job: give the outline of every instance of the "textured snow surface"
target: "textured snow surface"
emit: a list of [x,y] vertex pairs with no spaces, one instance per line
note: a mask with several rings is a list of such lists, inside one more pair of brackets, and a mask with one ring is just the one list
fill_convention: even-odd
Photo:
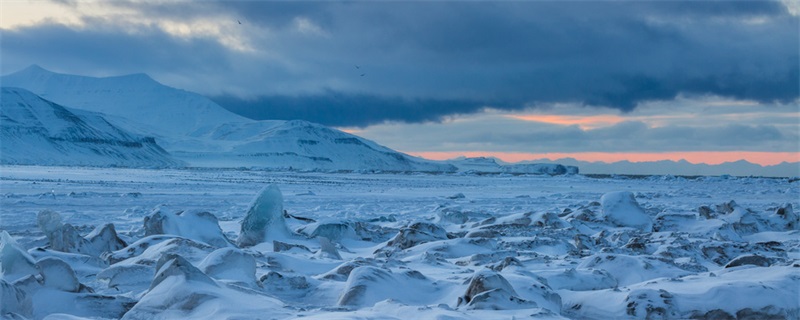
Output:
[[144,169],[14,166],[0,167],[0,288],[3,318],[244,319],[374,319],[503,319],[520,318],[555,319],[797,319],[800,315],[800,222],[795,210],[800,203],[800,182],[787,179],[654,177],[638,179],[527,175],[513,176],[288,172],[215,169]]

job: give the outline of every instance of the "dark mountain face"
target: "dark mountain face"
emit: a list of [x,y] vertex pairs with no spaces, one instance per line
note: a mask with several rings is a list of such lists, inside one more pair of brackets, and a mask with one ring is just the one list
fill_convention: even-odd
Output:
[[3,140],[0,161],[5,164],[91,165],[99,166],[152,167],[177,166],[181,163],[175,160],[151,138],[132,134],[114,126],[98,114],[70,109],[44,99],[24,89],[12,88],[2,88],[2,102],[0,106],[0,136]]

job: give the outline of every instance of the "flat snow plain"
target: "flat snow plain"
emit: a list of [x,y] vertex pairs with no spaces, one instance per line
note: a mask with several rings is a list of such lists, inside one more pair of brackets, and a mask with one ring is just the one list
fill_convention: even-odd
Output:
[[[642,318],[800,318],[800,233],[794,208],[800,206],[800,180],[722,177],[687,178],[663,176],[632,179],[623,177],[472,175],[322,173],[277,172],[225,169],[177,169],[159,170],[108,168],[5,166],[0,168],[0,225],[11,237],[2,238],[3,317],[58,318],[68,314],[75,317],[142,319],[148,318],[279,319],[299,317],[317,319],[379,319]],[[235,246],[246,211],[267,185],[276,185],[282,193],[285,224],[292,233],[244,249]],[[96,228],[111,222],[124,245],[101,252],[67,245],[55,251],[37,218],[43,210],[53,210],[85,239],[108,239]],[[186,225],[163,228],[161,236],[145,230],[144,221],[158,212]],[[210,212],[218,221],[219,229],[209,223],[198,212]],[[225,239],[220,243],[213,240],[220,229]],[[94,247],[113,248],[110,243],[93,243]]]

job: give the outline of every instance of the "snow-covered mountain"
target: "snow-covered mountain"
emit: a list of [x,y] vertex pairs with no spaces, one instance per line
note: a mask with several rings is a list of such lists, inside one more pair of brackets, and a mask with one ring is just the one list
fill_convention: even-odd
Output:
[[111,121],[120,122],[116,117],[122,117],[135,123],[116,123],[130,129],[167,136],[186,135],[199,130],[207,130],[219,123],[248,121],[247,119],[227,111],[201,95],[165,86],[157,82],[145,74],[136,74],[121,76],[100,78],[56,73],[43,69],[35,64],[25,69],[2,77],[3,86],[24,88],[39,95],[44,98],[68,107],[103,113],[112,117]]
[[[269,120],[265,121],[233,122],[221,124],[213,129],[195,132],[187,139],[173,145],[172,153],[195,166],[212,167],[240,167],[286,168],[305,170],[354,170],[445,172],[454,172],[456,168],[448,164],[413,157],[390,149],[365,139],[335,129],[301,120]],[[198,143],[203,145],[191,145]]]
[[0,105],[0,163],[9,164],[85,165],[98,166],[157,167],[183,165],[180,161],[173,160],[167,152],[155,143],[155,139],[130,133],[111,124],[98,114],[80,110],[72,110],[46,100],[24,89],[3,87]]
[[32,66],[20,71],[0,78],[4,85],[25,88],[49,100],[66,106],[103,113],[111,124],[139,134],[155,137],[168,152],[192,166],[213,167],[237,167],[290,168],[304,170],[365,170],[448,172],[456,171],[452,165],[413,157],[379,145],[371,141],[331,128],[303,121],[254,121],[229,112],[204,96],[162,85],[145,74],[100,78],[53,73],[38,66]]

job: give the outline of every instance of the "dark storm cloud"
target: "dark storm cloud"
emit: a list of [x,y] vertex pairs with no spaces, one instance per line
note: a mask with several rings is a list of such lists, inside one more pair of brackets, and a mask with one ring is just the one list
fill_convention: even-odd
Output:
[[[212,100],[234,112],[253,119],[262,120],[270,119],[283,120],[301,119],[333,126],[348,126],[365,127],[378,121],[391,120],[409,122],[437,122],[448,116],[476,112],[486,107],[481,102],[462,100],[421,99],[412,99],[361,94],[348,94],[330,91],[322,94],[295,96],[263,96],[253,100],[248,100],[229,95],[213,97]],[[491,106],[504,106],[500,102]]]
[[[241,30],[254,52],[239,52],[208,39],[188,39],[171,36],[153,27],[130,33],[92,29],[70,30],[49,25],[29,27],[4,33],[2,51],[6,60],[53,65],[66,61],[87,70],[118,70],[122,72],[147,72],[159,79],[158,74],[179,73],[198,82],[177,84],[213,96],[224,107],[254,118],[301,118],[330,125],[361,126],[388,121],[420,122],[438,121],[450,115],[478,112],[487,106],[507,110],[564,102],[632,110],[645,101],[670,100],[677,96],[710,95],[769,103],[790,103],[800,96],[798,17],[790,14],[783,3],[768,1],[544,2],[205,2],[187,7],[185,3],[110,2],[155,18],[193,19],[225,13],[222,23],[242,22]],[[116,63],[105,56],[127,57]],[[65,49],[71,41],[82,45]],[[3,62],[4,69],[13,63]]]
[[[306,117],[323,123],[342,125],[349,114],[355,120],[348,125],[374,124],[388,119],[409,122],[441,119],[444,110],[454,113],[470,113],[487,105],[512,111],[531,105],[559,102],[569,102],[631,110],[643,101],[670,100],[679,95],[717,95],[739,99],[786,103],[798,99],[798,46],[797,17],[789,15],[782,4],[775,2],[662,2],[655,3],[546,2],[542,3],[450,3],[328,4],[322,8],[311,6],[296,8],[295,14],[309,17],[342,41],[341,46],[319,47],[325,53],[343,57],[351,53],[371,66],[378,65],[385,74],[375,75],[375,83],[361,88],[367,91],[396,93],[438,98],[440,102],[454,101],[450,108],[430,108],[427,115],[421,115],[418,105],[372,95],[352,95],[366,99],[348,103],[369,108],[365,114],[356,113],[362,108],[344,108],[335,102],[331,109],[350,111],[331,118],[324,114],[306,112],[310,103],[321,109],[324,103],[319,96],[286,95],[238,100],[231,97],[219,101],[231,110],[251,109],[250,115],[264,118],[275,113],[287,118]],[[247,2],[247,11],[258,22],[259,5]],[[294,116],[277,103],[301,107]],[[382,105],[392,112],[374,113],[368,110],[380,110]],[[353,51],[340,51],[347,46]],[[457,97],[467,97],[466,103]]]

